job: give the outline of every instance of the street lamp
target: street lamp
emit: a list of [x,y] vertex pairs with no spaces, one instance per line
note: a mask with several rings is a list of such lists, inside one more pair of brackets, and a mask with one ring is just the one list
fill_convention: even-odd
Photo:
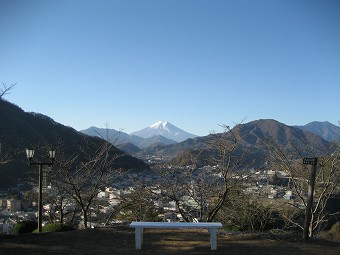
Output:
[[49,150],[49,154],[50,162],[32,162],[33,157],[35,152],[34,149],[26,149],[26,153],[29,163],[29,165],[39,165],[39,188],[38,207],[38,233],[41,233],[42,231],[42,188],[43,170],[43,166],[53,166],[53,164],[55,156],[55,150]]

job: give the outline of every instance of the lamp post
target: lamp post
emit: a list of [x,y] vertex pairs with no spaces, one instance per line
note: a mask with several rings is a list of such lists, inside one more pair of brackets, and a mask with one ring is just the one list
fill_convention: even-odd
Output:
[[38,233],[41,233],[42,231],[42,188],[43,170],[43,166],[53,166],[53,164],[55,156],[55,150],[49,150],[49,154],[50,162],[32,162],[32,161],[34,154],[35,151],[32,149],[26,149],[26,154],[29,161],[29,165],[38,165],[39,167],[39,188],[38,207]]

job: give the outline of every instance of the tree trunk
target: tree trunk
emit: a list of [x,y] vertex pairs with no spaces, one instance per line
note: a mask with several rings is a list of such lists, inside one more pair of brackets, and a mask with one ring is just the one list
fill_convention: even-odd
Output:
[[84,226],[85,230],[87,227],[88,221],[87,210],[83,208],[82,209],[83,216]]
[[305,219],[303,231],[303,239],[308,240],[306,239],[312,238],[313,234],[313,223],[312,225],[313,217],[313,197],[315,184],[316,170],[316,165],[317,164],[313,165],[311,171],[309,184],[308,189],[308,193],[306,209]]
[[63,204],[63,199],[60,199],[60,206],[59,204],[60,208],[60,212],[59,221],[62,225],[64,223],[64,219]]

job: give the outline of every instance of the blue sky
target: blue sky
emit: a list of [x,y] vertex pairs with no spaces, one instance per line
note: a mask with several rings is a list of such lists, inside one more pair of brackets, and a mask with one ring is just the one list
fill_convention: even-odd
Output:
[[335,125],[340,118],[340,1],[336,0],[180,0],[147,0],[143,1],[117,0],[0,0],[0,82],[8,84],[17,83],[16,88],[5,98],[27,111],[40,112],[51,117],[56,121],[79,130],[93,126],[102,127],[109,122],[110,128],[121,129],[128,133],[139,130],[159,120],[167,120],[180,128],[197,135],[207,135],[212,131],[220,131],[219,125],[250,121],[258,119],[274,119],[289,125],[299,125],[314,121],[329,121]]

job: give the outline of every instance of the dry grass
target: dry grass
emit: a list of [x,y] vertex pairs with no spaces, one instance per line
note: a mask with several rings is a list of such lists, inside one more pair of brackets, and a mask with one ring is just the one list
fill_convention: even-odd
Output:
[[265,255],[269,254],[282,255],[316,255],[320,254],[325,255],[331,255],[340,254],[340,244],[334,242],[318,241],[304,242],[299,240],[289,239],[273,239],[265,238],[254,235],[228,235],[220,233],[218,237],[218,251],[210,251],[209,234],[205,230],[163,230],[151,229],[145,231],[143,249],[139,251],[134,250],[134,230],[125,226],[112,228],[79,230],[60,233],[31,234],[18,236],[0,236],[0,255],[18,255],[22,254],[29,255],[70,254],[78,255],[102,254],[119,255],[138,254],[143,255],[156,254],[221,254],[234,255],[238,254],[257,255]]

